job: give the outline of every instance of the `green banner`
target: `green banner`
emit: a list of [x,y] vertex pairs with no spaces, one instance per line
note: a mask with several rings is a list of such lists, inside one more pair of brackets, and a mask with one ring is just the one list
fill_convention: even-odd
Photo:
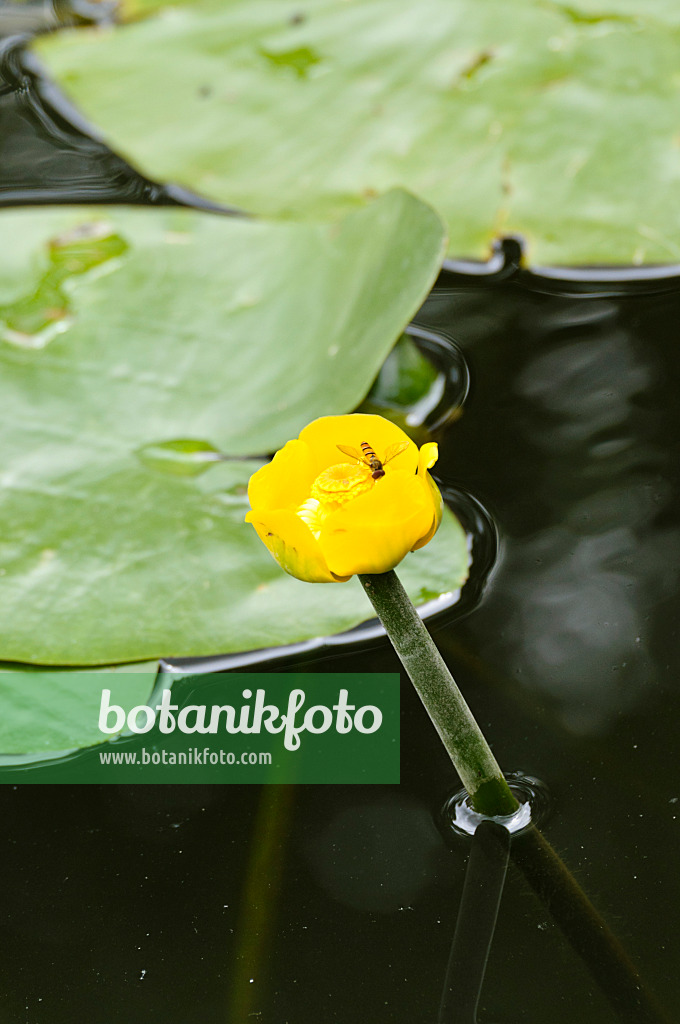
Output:
[[399,674],[377,673],[231,673],[181,676],[138,672],[72,671],[0,672],[0,783],[154,784],[203,783],[343,783],[391,784],[399,782]]

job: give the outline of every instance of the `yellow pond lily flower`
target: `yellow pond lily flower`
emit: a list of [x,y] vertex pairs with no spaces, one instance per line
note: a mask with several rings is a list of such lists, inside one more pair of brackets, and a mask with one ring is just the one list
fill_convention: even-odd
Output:
[[288,573],[307,582],[344,582],[355,574],[383,573],[394,568],[408,552],[421,547],[432,538],[442,519],[442,498],[428,471],[437,460],[438,447],[432,442],[419,449],[398,426],[380,416],[360,414],[321,417],[304,428],[298,439],[287,442],[274,458],[251,477],[248,490],[251,510],[246,517],[279,565]]

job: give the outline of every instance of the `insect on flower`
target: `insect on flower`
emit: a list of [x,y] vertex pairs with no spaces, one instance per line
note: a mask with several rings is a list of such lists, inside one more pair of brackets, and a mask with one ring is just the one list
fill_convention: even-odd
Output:
[[388,447],[382,460],[378,458],[375,451],[366,441],[360,442],[361,453],[354,447],[337,444],[336,447],[343,453],[356,460],[365,464],[371,471],[371,476],[375,480],[385,476],[384,466],[410,446],[408,441],[401,442],[393,444]]
[[[437,461],[437,444],[430,441],[419,449],[398,426],[381,416],[360,413],[320,417],[305,426],[297,439],[289,440],[268,463],[251,476],[248,490],[251,509],[246,518],[282,569],[306,582],[343,582],[355,574],[388,572],[408,554],[430,542],[442,519],[442,496],[428,471]],[[339,445],[336,438],[342,437],[350,443]]]

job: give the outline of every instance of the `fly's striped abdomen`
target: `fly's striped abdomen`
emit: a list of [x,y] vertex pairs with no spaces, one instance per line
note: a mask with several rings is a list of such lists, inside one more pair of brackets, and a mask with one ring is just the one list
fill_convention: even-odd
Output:
[[368,464],[371,470],[373,479],[376,480],[385,475],[382,462],[378,458],[373,448],[366,442],[361,442],[361,447],[365,460]]
[[408,448],[410,442],[406,440],[389,446],[382,461],[378,457],[371,445],[366,442],[360,442],[361,453],[353,447],[339,444],[336,446],[340,451],[359,462],[363,462],[370,470],[374,481],[385,476],[384,465]]

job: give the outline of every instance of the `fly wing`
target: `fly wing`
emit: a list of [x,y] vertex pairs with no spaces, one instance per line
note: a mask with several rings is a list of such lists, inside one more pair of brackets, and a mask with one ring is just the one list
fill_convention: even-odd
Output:
[[344,454],[360,462],[365,462],[363,457],[355,447],[348,446],[337,444],[336,447]]
[[386,451],[384,458],[382,461],[384,465],[407,449],[409,446],[409,441],[405,441],[401,442],[398,442],[389,446]]

